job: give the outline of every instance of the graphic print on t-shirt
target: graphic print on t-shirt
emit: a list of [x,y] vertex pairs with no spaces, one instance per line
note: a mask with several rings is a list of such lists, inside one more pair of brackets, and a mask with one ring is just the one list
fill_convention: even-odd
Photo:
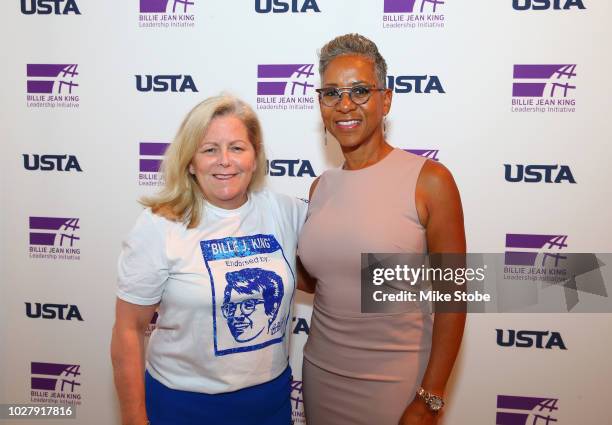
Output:
[[200,244],[205,264],[210,276],[212,299],[214,346],[216,356],[255,350],[283,341],[290,310],[291,300],[286,295],[291,286],[295,284],[293,273],[276,238],[272,235],[257,234],[250,236],[201,241]]

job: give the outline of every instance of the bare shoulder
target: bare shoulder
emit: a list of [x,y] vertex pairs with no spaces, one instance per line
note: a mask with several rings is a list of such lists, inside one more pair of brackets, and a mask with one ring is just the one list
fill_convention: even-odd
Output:
[[313,195],[320,180],[320,177],[322,176],[318,176],[312,183],[310,187],[309,194],[309,200],[312,200]]
[[459,217],[462,213],[460,195],[454,179],[451,173],[443,164],[428,159],[424,164],[417,180],[415,197],[416,207],[420,222],[424,227],[428,227],[432,222],[432,216],[440,219],[449,214],[454,213]]
[[417,189],[429,194],[440,195],[447,191],[456,191],[456,184],[451,172],[442,164],[436,161],[428,160],[424,163],[417,181]]

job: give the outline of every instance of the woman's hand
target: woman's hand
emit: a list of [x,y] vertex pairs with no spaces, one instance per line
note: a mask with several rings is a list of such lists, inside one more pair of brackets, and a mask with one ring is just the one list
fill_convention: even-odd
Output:
[[420,398],[416,397],[407,407],[399,420],[398,425],[435,425],[437,422],[437,414],[428,409],[424,402]]

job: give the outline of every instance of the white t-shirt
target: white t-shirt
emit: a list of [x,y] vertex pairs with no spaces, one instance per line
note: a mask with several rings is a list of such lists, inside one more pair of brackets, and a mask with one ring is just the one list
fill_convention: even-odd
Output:
[[148,209],[144,210],[124,243],[119,260],[117,297],[133,304],[148,305],[160,302],[157,324],[148,345],[146,368],[156,380],[173,389],[213,394],[233,391],[270,381],[280,375],[287,366],[292,303],[296,282],[295,256],[298,234],[305,219],[307,204],[298,199],[266,191],[251,193],[245,205],[233,210],[225,210],[206,203],[200,225],[193,229],[154,214]]

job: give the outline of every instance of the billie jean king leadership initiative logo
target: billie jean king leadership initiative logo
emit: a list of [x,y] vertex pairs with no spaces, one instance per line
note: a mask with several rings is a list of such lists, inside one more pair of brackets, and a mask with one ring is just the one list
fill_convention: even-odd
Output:
[[563,267],[567,258],[564,254],[568,235],[519,234],[506,234],[506,243],[504,277],[507,281],[515,278],[519,280],[529,280],[556,283],[567,279],[567,270]]
[[139,186],[153,186],[158,187],[163,185],[163,177],[160,168],[165,152],[170,144],[169,143],[155,142],[139,142],[139,167],[138,182]]
[[506,234],[506,241],[505,264],[511,266],[523,266],[532,267],[534,272],[541,272],[545,274],[545,266],[557,266],[568,257],[563,255],[564,250],[568,247],[567,242],[568,235],[521,234]]
[[576,112],[576,100],[574,96],[576,87],[576,64],[550,64],[548,65],[514,65],[513,72],[512,99],[512,112],[551,112],[555,113],[562,112]]
[[239,352],[254,351],[283,341],[288,323],[291,301],[287,295],[286,288],[295,285],[295,279],[279,244],[273,235],[258,235],[209,240],[200,243],[205,264],[210,276],[213,311],[213,327],[215,356],[223,356]]
[[557,413],[559,400],[555,398],[531,397],[504,395],[498,395],[497,400],[496,425],[552,425],[558,423]]
[[443,28],[445,24],[445,16],[443,10],[446,0],[384,0],[383,21],[383,28]]
[[80,365],[36,362],[31,362],[31,402],[36,403],[74,405],[80,405],[82,400],[81,394],[79,391],[81,385],[80,381]]
[[289,110],[287,109],[295,110],[314,109],[315,100],[313,64],[263,64],[257,66],[257,109],[261,110],[272,109]]
[[34,108],[79,108],[78,81],[78,77],[79,73],[77,64],[27,64],[26,68],[27,80],[27,107]]
[[195,15],[193,12],[196,0],[140,0],[139,28],[187,28],[195,26]]
[[80,249],[78,245],[80,238],[78,234],[80,228],[78,218],[38,217],[29,217],[29,258],[41,258],[57,260],[80,260]]

